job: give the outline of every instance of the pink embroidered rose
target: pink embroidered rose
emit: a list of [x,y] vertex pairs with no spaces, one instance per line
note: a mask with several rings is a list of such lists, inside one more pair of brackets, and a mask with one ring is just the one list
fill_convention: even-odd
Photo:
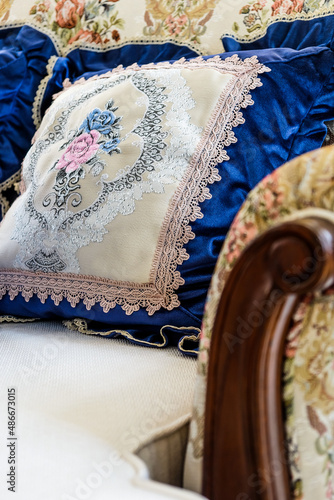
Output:
[[254,5],[253,3],[252,10],[257,11],[262,10],[263,8],[263,7],[262,3],[258,2],[257,1]]
[[210,343],[211,345],[210,339],[207,337],[203,337],[202,341],[201,342],[201,348],[205,350],[208,350],[210,347]]
[[44,0],[44,2],[40,4],[39,3],[38,10],[38,11],[43,12],[48,12],[48,11],[50,7],[50,0]]
[[206,364],[208,361],[208,352],[204,350],[202,350],[199,352],[198,359],[199,363],[204,364]]
[[79,19],[83,16],[84,12],[85,4],[85,0],[59,0],[55,7],[56,17],[56,22],[60,27],[70,29],[76,26]]
[[101,37],[99,33],[87,30],[80,29],[76,35],[74,36],[69,40],[69,44],[71,44],[78,40],[80,40],[84,41],[88,43],[93,43],[100,44],[103,42]]
[[295,12],[296,13],[301,12],[303,9],[304,4],[304,0],[276,0],[272,6],[272,16],[283,14],[287,14],[289,15]]
[[187,24],[188,19],[186,15],[184,14],[181,16],[176,18],[171,15],[168,16],[165,21],[168,27],[168,30],[171,35],[178,35],[181,31],[182,27],[186,24]]
[[82,164],[86,163],[95,153],[99,148],[99,144],[97,144],[97,140],[99,139],[100,135],[96,130],[93,130],[89,133],[85,133],[74,139],[72,143],[68,146],[66,150],[58,162],[56,166],[57,169],[65,169],[66,173],[72,172],[79,168]]

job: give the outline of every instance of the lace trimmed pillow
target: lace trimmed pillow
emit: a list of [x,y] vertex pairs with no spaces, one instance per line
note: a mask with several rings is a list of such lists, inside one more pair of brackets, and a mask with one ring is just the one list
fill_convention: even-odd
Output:
[[[173,64],[167,63],[122,69],[73,85],[58,97],[44,118],[34,143],[23,164],[24,191],[8,212],[0,227],[0,313],[17,316],[72,319],[78,317],[112,325],[113,330],[104,333],[110,336],[121,335],[143,344],[162,345],[167,343],[167,332],[172,330],[177,338],[191,330],[190,340],[197,340],[201,319],[183,308],[178,297],[178,289],[185,283],[178,269],[189,257],[184,245],[195,237],[190,224],[202,215],[199,204],[210,197],[208,185],[221,180],[216,165],[228,159],[224,148],[236,140],[232,128],[244,122],[240,109],[253,104],[249,91],[261,85],[258,75],[269,70],[254,57],[242,61],[236,55],[223,61],[219,56],[208,59],[181,60]],[[203,283],[194,286],[193,301],[203,300],[196,291]]]

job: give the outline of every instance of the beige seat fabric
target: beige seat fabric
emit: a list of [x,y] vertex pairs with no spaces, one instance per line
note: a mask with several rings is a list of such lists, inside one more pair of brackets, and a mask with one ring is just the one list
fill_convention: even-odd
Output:
[[[161,350],[135,346],[125,341],[88,336],[68,331],[60,322],[42,322],[26,324],[0,324],[0,426],[1,442],[5,442],[7,435],[7,417],[6,413],[7,387],[16,388],[17,486],[16,500],[64,500],[84,498],[152,498],[168,494],[170,489],[177,498],[188,498],[192,494],[161,485],[149,482],[155,493],[141,492],[128,482],[141,460],[130,455],[138,450],[148,449],[156,441],[161,444],[164,436],[173,436],[186,425],[190,418],[196,369],[196,360],[182,356],[174,347]],[[4,480],[8,467],[6,446],[0,446],[0,499],[11,498]],[[170,460],[166,455],[160,466],[166,468],[160,476],[170,478]],[[154,461],[159,452],[145,453],[146,461],[152,456]],[[155,469],[154,464],[148,464],[148,468]],[[119,453],[128,458],[124,462]]]

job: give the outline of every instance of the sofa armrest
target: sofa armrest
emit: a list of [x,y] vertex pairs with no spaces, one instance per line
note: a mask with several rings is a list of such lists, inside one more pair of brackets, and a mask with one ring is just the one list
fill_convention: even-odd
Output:
[[333,283],[334,273],[334,224],[325,218],[308,217],[283,223],[267,231],[253,241],[245,250],[233,268],[224,287],[212,333],[208,378],[205,425],[203,492],[210,500],[230,499],[241,500],[286,500],[291,498],[284,430],[281,387],[284,346],[293,313],[304,294],[325,289]]

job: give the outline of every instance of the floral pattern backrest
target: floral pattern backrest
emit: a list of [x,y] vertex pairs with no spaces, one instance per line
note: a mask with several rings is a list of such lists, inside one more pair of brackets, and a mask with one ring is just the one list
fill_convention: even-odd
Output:
[[[0,0],[0,50],[11,51],[16,43],[15,56],[21,51],[22,40],[27,41],[25,50],[31,72],[31,48],[44,39],[44,43],[51,45],[48,50],[39,46],[39,55],[45,56],[43,64],[38,55],[36,60],[40,77],[39,86],[35,81],[27,100],[24,85],[19,88],[24,97],[18,96],[18,101],[22,101],[29,115],[22,120],[21,150],[16,149],[15,163],[8,156],[0,168],[0,220],[17,196],[20,176],[19,169],[32,137],[51,101],[51,96],[59,91],[65,78],[76,78],[88,71],[99,71],[106,67],[128,66],[134,63],[144,64],[199,55],[211,55],[227,51],[260,49],[270,47],[290,47],[294,49],[329,44],[334,28],[334,1],[328,0],[196,0]],[[7,124],[7,130],[2,137],[8,140],[11,130]],[[1,81],[0,95],[7,93]],[[232,43],[231,47],[225,41],[225,37]],[[1,177],[1,168],[7,172]],[[24,84],[33,79],[26,77]],[[36,42],[31,41],[37,33]]]
[[244,0],[139,0],[135,2],[127,0],[24,0],[0,0],[0,23],[18,25],[26,22],[49,34],[56,41],[62,55],[76,45],[90,44],[103,50],[132,41],[138,43],[152,41],[164,41],[169,40],[177,44],[185,44],[197,52],[203,54],[215,54],[223,51],[222,38],[231,37],[238,42],[248,43],[263,37],[270,26],[281,21],[310,20],[332,16],[334,12],[334,4],[329,0]]
[[[334,413],[334,290],[329,290],[325,294],[305,297],[296,312],[286,345],[283,381],[287,444],[290,456],[293,498],[307,500],[332,498],[334,490],[334,474],[333,451],[334,433],[333,429]],[[218,305],[226,280],[241,252],[254,238],[276,224],[295,217],[302,211],[334,218],[334,180],[333,176],[334,146],[329,146],[304,155],[286,164],[265,178],[249,195],[233,222],[217,263],[207,298],[202,328],[196,391],[185,470],[185,486],[200,491],[203,447],[205,394],[211,335]]]

